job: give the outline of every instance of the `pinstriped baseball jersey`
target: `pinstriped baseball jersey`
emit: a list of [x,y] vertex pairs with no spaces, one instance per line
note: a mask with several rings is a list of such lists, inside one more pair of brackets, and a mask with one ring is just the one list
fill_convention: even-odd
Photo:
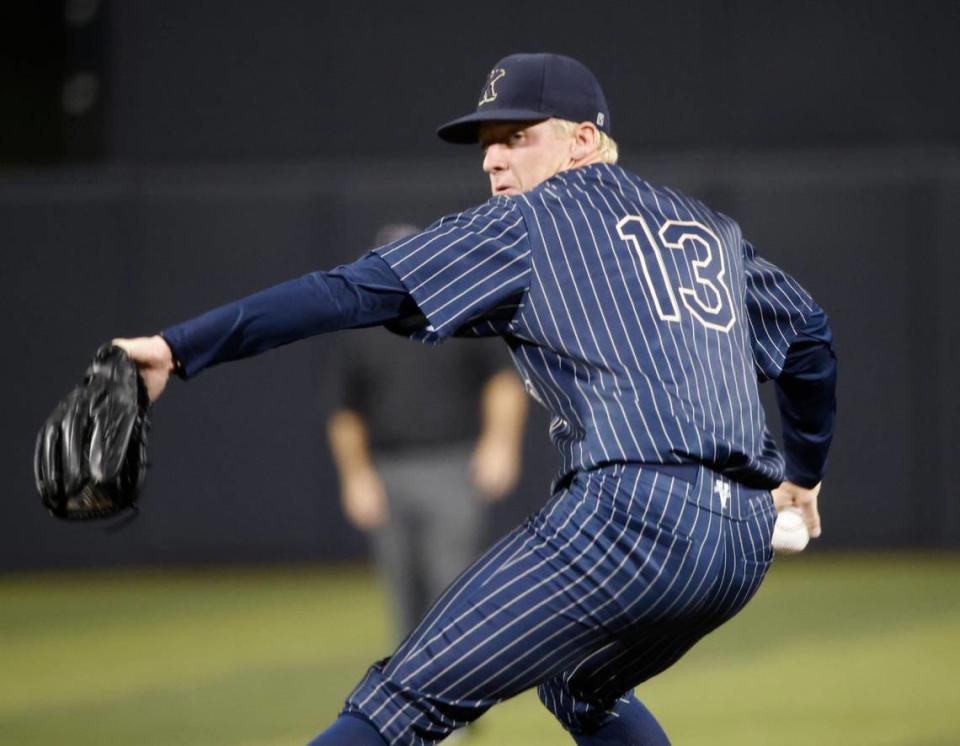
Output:
[[421,234],[376,250],[402,281],[430,324],[418,336],[432,343],[454,334],[498,334],[506,337],[530,393],[553,413],[550,436],[564,458],[559,482],[576,472],[612,462],[700,463],[749,485],[771,487],[783,480],[783,460],[768,433],[755,382],[778,376],[791,343],[810,317],[823,312],[790,276],[758,257],[733,220],[672,189],[654,186],[616,166],[598,164],[559,173],[526,194],[495,197],[479,207],[443,219]]

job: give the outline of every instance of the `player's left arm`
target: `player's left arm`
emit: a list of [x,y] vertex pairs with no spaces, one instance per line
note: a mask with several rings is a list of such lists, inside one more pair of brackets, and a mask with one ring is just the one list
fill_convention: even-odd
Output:
[[761,380],[774,380],[781,418],[786,466],[785,480],[773,493],[778,509],[790,506],[799,507],[812,537],[818,536],[821,530],[817,502],[821,482],[826,471],[836,418],[837,362],[833,347],[833,336],[827,315],[795,280],[777,267],[756,256],[752,246],[744,243],[744,256],[747,284],[746,301],[758,374]]
[[213,365],[254,355],[282,345],[325,332],[381,325],[410,334],[422,328],[430,341],[440,341],[466,323],[522,293],[527,285],[530,253],[522,216],[511,201],[500,197],[448,220],[441,220],[423,232],[378,249],[356,261],[327,272],[315,272],[259,292],[162,331],[159,336],[118,341],[144,371],[155,371],[159,382],[153,389],[155,399],[168,379],[171,368],[185,379]]
[[502,369],[489,378],[484,385],[481,396],[481,416],[482,428],[471,461],[471,475],[474,484],[485,498],[495,500],[502,498],[516,486],[521,470],[522,442],[528,404],[526,393],[515,372],[508,369]]
[[419,310],[397,276],[382,259],[371,253],[354,262],[326,272],[315,272],[280,284],[212,310],[198,317],[165,329],[156,336],[114,340],[138,363],[152,401],[159,396],[172,373],[188,378],[213,365],[254,355],[291,342],[326,332],[379,325],[419,317]]

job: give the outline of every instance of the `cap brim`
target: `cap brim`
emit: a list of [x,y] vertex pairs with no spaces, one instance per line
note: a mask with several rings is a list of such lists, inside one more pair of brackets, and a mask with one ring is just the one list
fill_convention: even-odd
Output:
[[486,122],[509,121],[541,121],[550,118],[550,114],[538,111],[519,109],[490,109],[483,111],[479,111],[451,121],[439,127],[436,132],[439,137],[447,142],[455,144],[474,144],[478,142],[478,132],[480,124]]

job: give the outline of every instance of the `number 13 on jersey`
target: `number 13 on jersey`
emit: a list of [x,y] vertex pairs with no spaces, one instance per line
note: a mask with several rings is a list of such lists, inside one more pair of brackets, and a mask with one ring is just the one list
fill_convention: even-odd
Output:
[[[629,215],[618,221],[617,228],[620,237],[632,246],[639,256],[648,289],[656,311],[660,318],[666,321],[679,322],[681,311],[677,301],[677,291],[685,308],[698,321],[707,328],[728,333],[736,321],[732,296],[725,280],[726,270],[720,240],[710,228],[696,221],[670,220],[663,224],[655,237],[643,216]],[[692,286],[684,285],[689,274],[693,281]],[[689,267],[689,273],[682,271],[681,267]]]

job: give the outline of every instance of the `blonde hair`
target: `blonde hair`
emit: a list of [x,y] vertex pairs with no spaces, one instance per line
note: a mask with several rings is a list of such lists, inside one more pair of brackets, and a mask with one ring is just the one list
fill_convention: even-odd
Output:
[[[618,159],[618,145],[614,139],[602,131],[598,129],[598,137],[596,149],[604,163],[615,164]],[[551,120],[557,132],[562,136],[571,136],[578,124],[572,121],[555,118]]]

